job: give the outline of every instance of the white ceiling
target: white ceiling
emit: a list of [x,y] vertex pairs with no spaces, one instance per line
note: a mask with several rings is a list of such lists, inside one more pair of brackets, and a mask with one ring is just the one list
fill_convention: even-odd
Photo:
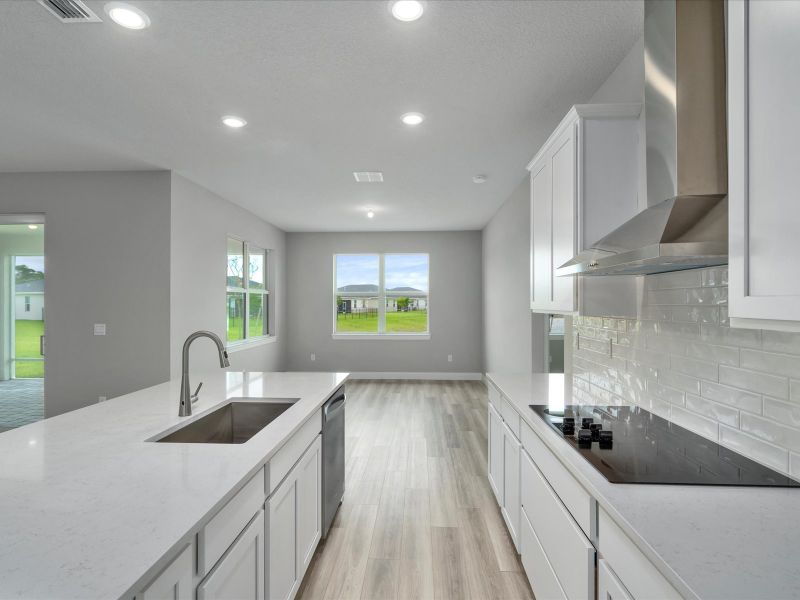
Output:
[[[572,104],[586,101],[642,34],[642,0],[524,2],[518,1],[427,2],[423,19],[407,24],[392,19],[385,1],[216,2],[208,1],[130,1],[149,14],[153,26],[141,32],[122,29],[106,18],[101,0],[87,2],[106,22],[63,25],[38,4],[29,0],[0,3],[0,171],[172,169],[286,230],[320,231],[473,229],[482,227],[524,177],[524,166]],[[355,184],[353,170],[383,170],[384,184]],[[242,130],[228,130],[218,121],[223,114],[242,115],[250,123]],[[409,110],[425,113],[426,121],[415,129],[400,124],[399,116]],[[479,186],[471,182],[475,174],[487,174],[488,182]],[[363,216],[368,206],[377,213],[371,222]]]

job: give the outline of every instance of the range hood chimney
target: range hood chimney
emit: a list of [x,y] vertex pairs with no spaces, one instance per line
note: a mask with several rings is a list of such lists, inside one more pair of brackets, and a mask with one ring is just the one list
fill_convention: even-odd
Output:
[[722,265],[728,262],[727,160],[724,0],[645,0],[644,41],[647,199],[649,207],[560,267],[556,275],[638,275]]

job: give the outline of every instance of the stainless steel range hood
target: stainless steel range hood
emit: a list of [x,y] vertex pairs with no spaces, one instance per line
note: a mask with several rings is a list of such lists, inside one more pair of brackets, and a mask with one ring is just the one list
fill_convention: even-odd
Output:
[[724,6],[722,0],[645,0],[644,44],[645,48],[645,100],[647,196],[649,207],[557,269],[557,275],[595,275],[648,274],[728,264],[727,157]]

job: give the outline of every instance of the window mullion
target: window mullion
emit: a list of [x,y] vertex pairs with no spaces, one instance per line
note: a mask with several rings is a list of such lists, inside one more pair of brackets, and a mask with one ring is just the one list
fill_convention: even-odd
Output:
[[380,253],[379,256],[379,277],[378,310],[378,333],[381,334],[386,333],[385,312],[386,297],[385,294],[385,259],[384,254]]
[[243,270],[244,295],[243,310],[243,325],[244,329],[243,334],[243,340],[249,339],[249,257],[249,245],[244,242],[243,257],[244,261]]

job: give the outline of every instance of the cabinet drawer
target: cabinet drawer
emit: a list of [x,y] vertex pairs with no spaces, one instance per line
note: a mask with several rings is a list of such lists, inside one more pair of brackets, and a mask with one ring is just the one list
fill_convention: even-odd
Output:
[[239,491],[200,531],[198,538],[198,570],[201,575],[207,574],[263,505],[265,498],[265,475],[263,467]]
[[268,496],[272,493],[311,444],[322,429],[321,409],[306,420],[297,432],[292,436],[287,441],[269,461],[269,481]]
[[488,401],[496,410],[500,411],[501,401],[501,396],[499,390],[491,382],[487,383],[488,391]]
[[681,596],[608,515],[602,508],[599,512],[598,532],[599,550],[602,556],[614,570],[624,588],[637,600],[679,600]]
[[519,415],[508,400],[504,398],[501,398],[501,406],[500,411],[503,419],[518,440],[520,439],[520,419]]
[[527,454],[523,451],[521,473],[522,507],[568,599],[573,600],[583,600],[594,598],[594,571],[595,549]]
[[633,599],[612,570],[606,560],[600,559],[598,562],[598,600],[633,600]]
[[192,583],[193,567],[193,547],[190,543],[181,552],[141,593],[136,596],[137,600],[190,600],[194,596]]
[[593,501],[591,497],[566,469],[539,437],[527,424],[523,422],[521,434],[522,445],[533,460],[587,537],[592,538],[592,517]]
[[520,550],[522,563],[535,596],[536,600],[566,600],[566,597],[534,531],[523,508],[521,512]]

